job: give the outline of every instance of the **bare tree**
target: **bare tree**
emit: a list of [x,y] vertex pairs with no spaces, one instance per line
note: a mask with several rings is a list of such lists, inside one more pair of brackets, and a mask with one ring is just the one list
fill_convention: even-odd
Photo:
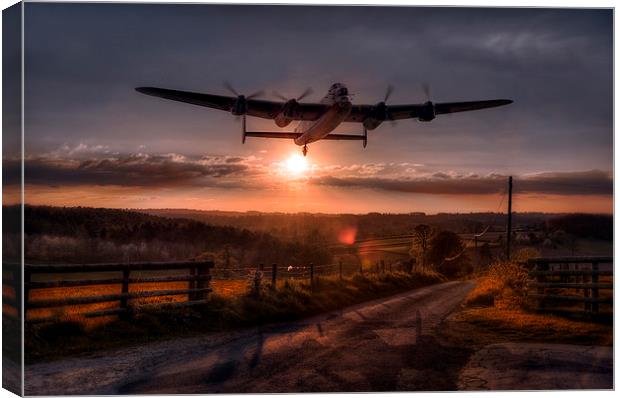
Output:
[[432,234],[432,229],[429,225],[423,224],[418,224],[414,229],[413,247],[413,251],[420,253],[422,268],[424,269],[426,266],[426,261],[427,251],[429,246],[429,242]]

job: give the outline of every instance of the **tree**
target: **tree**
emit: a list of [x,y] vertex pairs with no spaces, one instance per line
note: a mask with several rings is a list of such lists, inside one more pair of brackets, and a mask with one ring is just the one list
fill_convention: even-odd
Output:
[[420,257],[421,259],[422,268],[425,268],[426,264],[426,260],[429,243],[430,239],[432,235],[432,229],[429,225],[423,224],[418,224],[414,229],[413,247],[412,250],[413,253],[419,253],[420,255],[415,257]]
[[437,270],[447,276],[455,276],[467,273],[471,266],[468,258],[464,251],[464,246],[460,238],[456,233],[449,231],[441,231],[433,236],[430,242],[430,247],[428,255],[428,260],[434,265]]

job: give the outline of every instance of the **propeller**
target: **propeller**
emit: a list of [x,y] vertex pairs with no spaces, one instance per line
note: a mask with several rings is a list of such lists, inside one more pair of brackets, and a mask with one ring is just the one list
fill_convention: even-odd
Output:
[[393,92],[394,91],[394,87],[390,84],[389,84],[386,89],[386,91],[383,102],[386,103],[389,98]]
[[242,98],[249,99],[256,98],[264,96],[264,90],[259,90],[251,94],[246,96],[238,93],[231,84],[227,81],[226,80],[223,84],[225,88],[239,98],[240,97],[244,97]]
[[[309,87],[304,92],[294,99],[296,101],[300,101],[306,97],[313,93],[313,89]],[[273,91],[273,95],[284,101],[288,101],[292,99],[290,99],[280,93],[276,91]]]
[[421,115],[417,118],[421,121],[432,121],[435,117],[435,108],[433,103],[430,98],[431,94],[430,86],[427,82],[422,84],[422,89],[424,93],[426,100],[421,109]]
[[247,112],[247,100],[263,96],[265,91],[261,90],[257,91],[247,96],[238,93],[236,89],[228,82],[226,81],[222,84],[225,88],[237,97],[232,105],[230,110],[233,115],[237,116],[236,119],[238,120],[241,115],[245,115]]
[[422,88],[425,95],[426,101],[430,101],[430,96],[431,98],[430,91],[430,86],[428,83],[424,83],[423,85],[422,83]]
[[393,93],[394,91],[394,86],[390,84],[387,85],[383,101],[379,102],[375,107],[375,119],[382,121],[389,121],[392,126],[396,126],[396,121],[389,118],[388,110],[386,103]]
[[284,107],[283,105],[282,111],[284,116],[289,118],[293,118],[297,112],[299,105],[298,101],[300,101],[304,98],[312,94],[313,90],[310,87],[305,90],[298,96],[295,98],[290,99],[280,93],[276,91],[273,91],[273,95],[285,102]]

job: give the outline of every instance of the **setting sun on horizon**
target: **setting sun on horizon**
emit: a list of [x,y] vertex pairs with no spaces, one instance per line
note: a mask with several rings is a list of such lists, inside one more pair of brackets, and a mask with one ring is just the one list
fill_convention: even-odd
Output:
[[290,175],[297,176],[301,174],[309,169],[308,161],[305,157],[297,153],[293,153],[286,161],[286,166],[287,170]]

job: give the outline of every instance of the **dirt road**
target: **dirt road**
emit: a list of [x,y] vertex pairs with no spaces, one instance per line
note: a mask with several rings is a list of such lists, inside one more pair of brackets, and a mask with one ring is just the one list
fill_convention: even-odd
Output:
[[522,390],[613,389],[613,348],[606,346],[589,346],[558,344],[514,343],[491,344],[472,355],[459,377],[459,389],[468,390],[508,390],[517,388]]
[[181,339],[98,353],[82,357],[32,365],[26,368],[26,395],[94,394],[262,392],[449,390],[457,389],[458,373],[472,353],[466,348],[445,345],[436,339],[435,331],[443,319],[459,305],[474,284],[467,282],[448,282],[333,312],[314,318],[288,324],[257,328],[242,332]]

